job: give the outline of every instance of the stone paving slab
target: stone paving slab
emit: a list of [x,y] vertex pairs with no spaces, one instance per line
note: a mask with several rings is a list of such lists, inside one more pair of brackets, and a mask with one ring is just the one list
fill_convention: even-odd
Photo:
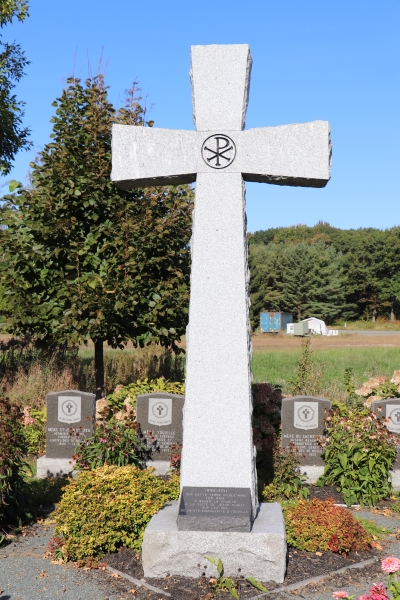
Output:
[[0,600],[55,600],[59,598],[65,600],[117,600],[118,596],[107,595],[102,589],[100,574],[95,571],[85,571],[76,569],[72,564],[62,565],[51,564],[50,560],[44,558],[48,542],[52,536],[52,527],[46,524],[38,525],[33,526],[32,531],[25,537],[19,536],[18,541],[0,549],[0,590],[1,588]]

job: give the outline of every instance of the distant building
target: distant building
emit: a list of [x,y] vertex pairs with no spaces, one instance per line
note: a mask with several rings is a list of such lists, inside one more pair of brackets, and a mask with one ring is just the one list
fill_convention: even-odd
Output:
[[288,324],[293,322],[293,316],[291,313],[281,312],[260,312],[260,329],[262,333],[271,333],[281,331],[286,331]]

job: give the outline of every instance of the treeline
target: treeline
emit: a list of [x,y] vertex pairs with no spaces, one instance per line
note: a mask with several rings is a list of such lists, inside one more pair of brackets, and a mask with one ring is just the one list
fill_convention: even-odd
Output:
[[250,288],[252,305],[251,309],[253,326],[258,326],[259,313],[264,310],[293,312],[295,319],[302,319],[312,315],[323,319],[330,324],[340,319],[347,320],[386,318],[393,320],[400,315],[400,227],[383,230],[371,228],[365,228],[344,230],[332,227],[329,223],[320,222],[312,227],[302,225],[269,229],[249,235],[249,259],[251,274]]

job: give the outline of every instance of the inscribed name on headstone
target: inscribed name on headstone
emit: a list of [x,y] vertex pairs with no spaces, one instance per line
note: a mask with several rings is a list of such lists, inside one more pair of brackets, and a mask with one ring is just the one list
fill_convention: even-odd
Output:
[[182,491],[179,508],[178,521],[179,530],[226,531],[250,531],[252,511],[250,489],[246,488],[214,488],[185,486]]
[[397,458],[392,468],[400,469],[400,398],[391,398],[385,400],[373,401],[371,405],[371,410],[376,414],[379,419],[386,419],[386,427],[390,432],[399,436],[397,444],[396,442],[397,452]]
[[70,458],[73,456],[75,447],[81,440],[93,435],[95,422],[95,395],[75,390],[54,392],[47,395],[46,447],[46,458]]
[[137,396],[136,417],[149,448],[153,443],[152,435],[155,438],[157,451],[152,454],[152,460],[170,460],[171,445],[177,443],[182,444],[183,434],[183,414],[184,396],[157,392],[149,394]]
[[282,430],[281,445],[287,448],[290,444],[294,444],[298,450],[301,465],[317,466],[321,466],[325,464],[322,458],[323,449],[317,444],[316,436],[322,436],[324,429],[324,421],[331,407],[331,402],[328,400],[310,396],[298,396],[291,398],[284,398],[282,401],[282,411],[281,415],[282,425]]

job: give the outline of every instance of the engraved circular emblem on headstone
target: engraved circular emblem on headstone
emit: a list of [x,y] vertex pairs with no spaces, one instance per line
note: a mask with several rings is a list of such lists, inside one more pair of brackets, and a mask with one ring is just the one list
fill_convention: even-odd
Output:
[[77,412],[78,408],[78,407],[77,403],[73,400],[69,398],[62,402],[61,407],[62,412],[67,416],[72,416]]
[[394,425],[400,426],[400,410],[398,406],[396,406],[390,413],[390,419]]
[[302,405],[298,410],[298,413],[297,413],[300,420],[304,422],[309,422],[313,419],[314,415],[314,409],[310,406],[306,405]]
[[223,169],[230,165],[234,161],[236,154],[236,148],[235,144],[231,138],[223,134],[214,134],[206,139],[203,144],[201,149],[202,157],[205,163],[215,169]]
[[152,411],[155,417],[159,418],[163,418],[167,416],[168,414],[168,408],[167,404],[161,401],[159,402],[158,402],[152,407]]

